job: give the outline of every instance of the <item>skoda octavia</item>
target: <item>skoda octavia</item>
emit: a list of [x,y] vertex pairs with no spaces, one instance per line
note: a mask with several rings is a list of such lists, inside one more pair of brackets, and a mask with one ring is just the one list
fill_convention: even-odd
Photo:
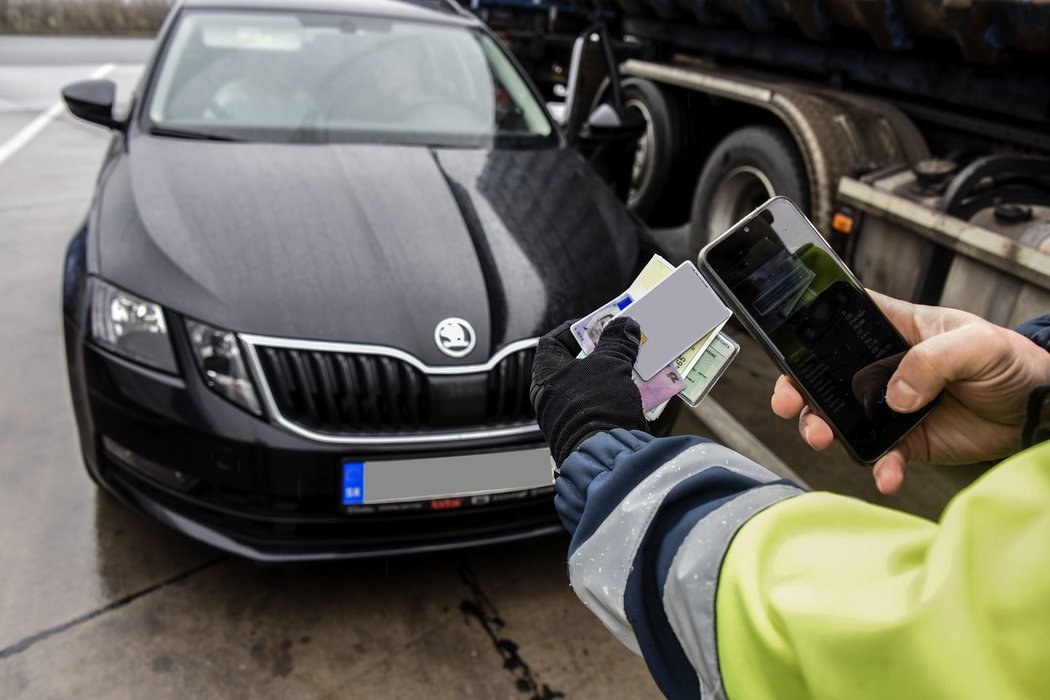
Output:
[[583,158],[571,149],[513,59],[482,23],[453,6],[381,0],[186,1],[173,8],[127,113],[113,113],[114,84],[103,80],[68,85],[63,94],[72,113],[114,132],[90,211],[66,252],[63,301],[69,377],[82,450],[89,476],[119,497],[179,531],[231,552],[263,561],[361,556],[502,541],[547,532],[557,526],[551,502],[551,463],[529,405],[528,390],[536,338],[565,318],[584,314],[625,288],[638,265],[645,235]]

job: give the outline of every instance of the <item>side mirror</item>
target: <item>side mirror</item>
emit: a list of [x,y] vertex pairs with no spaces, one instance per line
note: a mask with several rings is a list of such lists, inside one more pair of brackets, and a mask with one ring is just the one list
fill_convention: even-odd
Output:
[[580,130],[577,139],[582,143],[596,144],[601,143],[626,143],[636,141],[642,137],[646,130],[646,125],[643,115],[636,109],[630,108],[618,111],[611,105],[603,102],[590,115]]
[[83,120],[116,130],[123,130],[126,122],[114,118],[113,113],[116,91],[116,84],[109,80],[89,80],[71,84],[62,89],[62,96],[68,108],[73,115]]

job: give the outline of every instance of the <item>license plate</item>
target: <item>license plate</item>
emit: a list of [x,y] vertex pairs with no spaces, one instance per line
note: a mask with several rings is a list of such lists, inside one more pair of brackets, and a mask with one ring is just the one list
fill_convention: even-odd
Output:
[[526,497],[532,493],[543,493],[551,490],[553,481],[550,453],[545,449],[539,448],[534,450],[406,460],[370,461],[344,460],[342,467],[342,505],[350,512],[367,511],[369,506],[422,504],[426,503],[451,504],[460,501],[464,504],[482,504],[516,496]]

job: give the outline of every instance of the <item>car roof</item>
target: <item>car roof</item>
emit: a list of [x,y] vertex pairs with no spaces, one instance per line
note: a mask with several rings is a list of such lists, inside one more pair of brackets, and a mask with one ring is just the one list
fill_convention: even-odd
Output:
[[319,12],[374,16],[443,23],[478,25],[481,21],[454,4],[455,0],[182,0],[179,7],[207,9],[278,10],[301,12]]

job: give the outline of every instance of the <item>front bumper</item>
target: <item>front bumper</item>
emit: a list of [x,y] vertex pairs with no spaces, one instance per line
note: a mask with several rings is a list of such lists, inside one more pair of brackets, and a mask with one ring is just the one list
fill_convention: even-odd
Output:
[[[85,341],[75,328],[67,327],[70,379],[80,438],[87,469],[100,484],[137,508],[181,532],[223,550],[263,562],[363,557],[454,548],[506,541],[561,531],[553,506],[550,486],[523,491],[485,505],[420,503],[407,510],[348,513],[341,503],[343,463],[348,460],[369,462],[490,453],[495,461],[505,454],[544,446],[538,431],[515,435],[479,436],[448,442],[398,444],[396,440],[373,445],[338,445],[314,441],[249,414],[209,390],[193,366],[184,362],[180,378],[164,375],[122,359]],[[185,335],[178,331],[172,334],[177,357],[188,358]]]

